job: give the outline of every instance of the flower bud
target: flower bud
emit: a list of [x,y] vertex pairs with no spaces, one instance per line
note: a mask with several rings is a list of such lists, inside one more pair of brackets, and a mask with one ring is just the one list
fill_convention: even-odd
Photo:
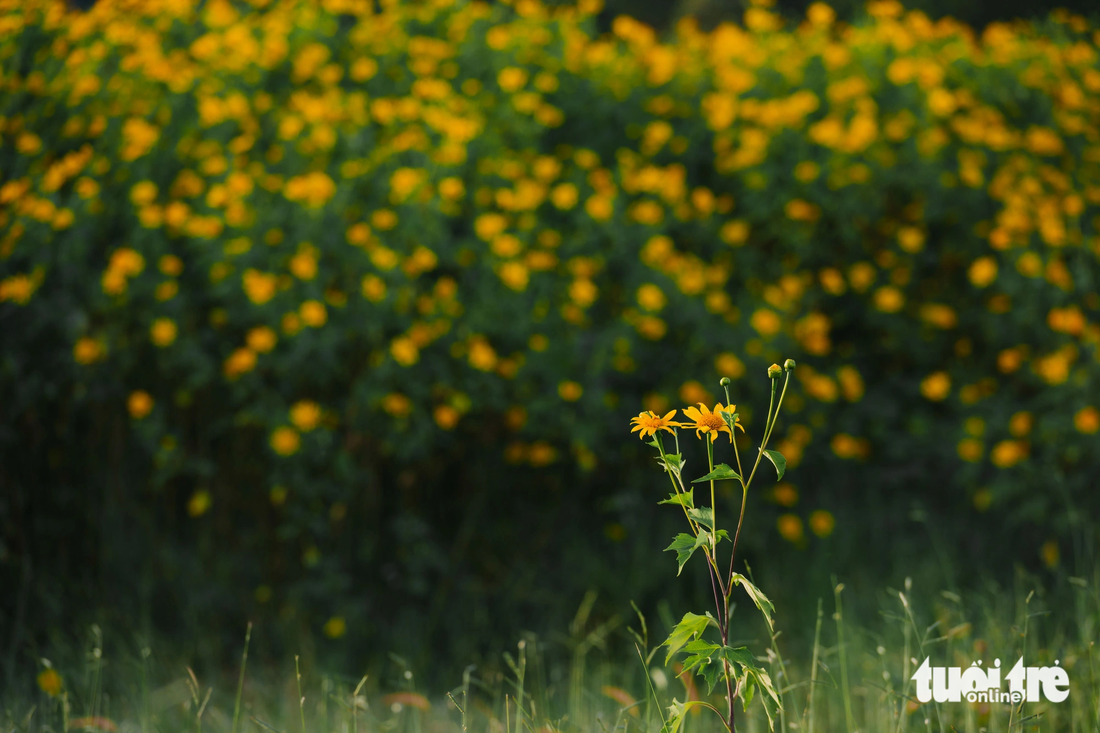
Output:
[[720,386],[725,387],[729,386],[731,382],[731,380],[727,377],[723,377],[720,381]]
[[789,372],[794,370],[796,366],[795,360],[791,359],[787,359],[784,363],[784,369]]
[[775,379],[780,375],[782,371],[781,367],[777,364],[772,364],[768,369],[768,374],[769,378]]

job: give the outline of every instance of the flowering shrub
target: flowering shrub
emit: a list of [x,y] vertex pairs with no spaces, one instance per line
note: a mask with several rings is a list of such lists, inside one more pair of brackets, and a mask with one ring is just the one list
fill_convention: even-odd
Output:
[[[3,480],[24,498],[0,507],[7,525],[47,516],[32,540],[96,549],[96,541],[171,542],[202,559],[202,575],[286,609],[310,607],[319,625],[337,612],[319,589],[335,587],[368,605],[386,587],[445,606],[459,595],[528,587],[508,574],[514,558],[536,561],[577,504],[627,470],[610,426],[638,402],[660,415],[675,401],[714,403],[714,394],[687,375],[740,376],[792,352],[801,363],[773,442],[815,485],[775,487],[777,533],[799,547],[830,535],[845,512],[871,502],[886,520],[844,529],[867,543],[897,535],[896,511],[918,501],[971,521],[973,511],[1003,511],[1027,560],[1072,523],[1068,506],[1098,509],[1086,477],[1097,475],[1098,273],[1100,194],[1100,36],[1079,17],[1057,16],[1043,27],[992,25],[982,34],[878,0],[860,25],[840,27],[820,2],[793,28],[759,5],[708,34],[683,21],[669,40],[624,17],[606,38],[592,32],[598,0],[550,10],[535,2],[399,2],[272,0],[104,0],[82,15],[53,0],[0,0],[0,329]],[[623,508],[608,510],[605,536],[619,542],[642,521]],[[150,554],[148,569],[187,574],[188,564]],[[570,576],[577,585],[601,582],[595,570]],[[760,402],[762,390],[746,380],[745,401]]]

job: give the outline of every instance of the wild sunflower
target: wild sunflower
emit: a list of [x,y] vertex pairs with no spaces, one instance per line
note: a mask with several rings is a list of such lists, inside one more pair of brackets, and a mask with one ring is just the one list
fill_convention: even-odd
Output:
[[640,432],[638,436],[642,439],[648,436],[655,435],[658,431],[663,430],[673,433],[673,427],[683,427],[680,423],[673,422],[672,419],[676,414],[677,410],[673,410],[661,417],[650,411],[641,412],[637,417],[631,419],[631,423],[635,426],[630,432]]
[[[696,429],[697,437],[702,438],[708,434],[712,442],[716,440],[720,432],[724,432],[733,439],[732,432],[722,415],[723,411],[733,413],[736,409],[736,405],[732,405],[726,408],[719,401],[712,412],[704,403],[700,402],[697,407],[688,407],[683,410],[686,417],[694,422],[694,425],[686,423],[683,427]],[[744,431],[739,421],[735,424]]]

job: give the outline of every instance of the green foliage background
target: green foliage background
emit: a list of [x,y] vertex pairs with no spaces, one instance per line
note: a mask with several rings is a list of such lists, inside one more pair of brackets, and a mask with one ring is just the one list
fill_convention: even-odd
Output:
[[[799,360],[798,379],[776,434],[793,482],[751,497],[747,555],[777,606],[840,567],[859,577],[891,576],[892,558],[963,553],[981,568],[1010,558],[1060,571],[1094,555],[1096,404],[1100,158],[1100,72],[1097,29],[1066,13],[1040,24],[970,29],[879,1],[858,25],[840,28],[821,4],[797,27],[759,6],[706,34],[683,22],[668,42],[625,18],[606,37],[595,34],[596,3],[548,10],[537,4],[426,3],[294,2],[105,2],[78,16],[59,3],[5,1],[0,19],[0,123],[0,576],[3,619],[32,641],[86,607],[147,629],[217,629],[233,639],[252,617],[276,639],[337,635],[331,619],[345,619],[347,639],[329,653],[435,649],[468,659],[521,629],[567,619],[587,589],[600,589],[608,612],[668,597],[667,525],[654,504],[665,489],[647,450],[627,436],[630,416],[716,400],[718,377],[729,376],[745,424],[767,403],[766,366],[789,356]],[[703,578],[683,578],[681,588],[704,595]]]

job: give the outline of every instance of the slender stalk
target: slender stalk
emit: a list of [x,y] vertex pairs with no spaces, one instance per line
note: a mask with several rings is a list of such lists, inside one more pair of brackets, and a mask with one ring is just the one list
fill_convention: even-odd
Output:
[[[711,553],[710,549],[704,545],[703,549],[706,560],[717,580],[717,584],[721,589],[724,596],[726,593],[726,587],[719,572],[716,559]],[[674,487],[674,492],[679,496],[687,493],[687,489],[683,484],[680,474],[671,470],[666,470]],[[701,530],[699,525],[691,517],[682,499],[680,503],[694,536],[698,536]],[[666,469],[669,465],[658,433],[654,435]],[[720,606],[716,599],[716,610],[720,612]]]
[[302,733],[306,733],[304,715],[304,698],[301,692],[301,676],[299,666],[299,656],[295,654],[295,664],[297,687],[299,702],[301,727]]
[[[359,693],[369,676],[364,675],[352,693],[352,713],[353,733],[358,733],[357,720]],[[464,682],[468,682],[468,672],[464,677]]]
[[810,685],[808,705],[808,733],[813,733],[814,729],[815,719],[814,713],[815,707],[814,702],[820,644],[820,635],[823,615],[822,604],[822,600],[819,596],[817,608],[817,616],[813,649]]
[[[731,442],[734,450],[737,467],[737,471],[744,489],[743,471],[736,442],[735,429],[731,427]],[[730,397],[728,385],[722,385],[725,392],[727,409],[730,409]]]
[[853,718],[848,678],[848,671],[846,661],[846,644],[844,638],[841,592],[844,588],[843,584],[835,584],[834,588],[839,658],[840,656],[840,668],[843,693],[846,724],[846,729],[849,733],[853,732]]
[[242,663],[239,678],[238,688],[235,702],[232,726],[232,733],[237,733],[240,708],[240,703],[243,691],[243,685],[245,677],[245,671],[252,627],[252,623],[250,620],[247,625],[245,642],[242,657]]
[[148,724],[149,712],[149,706],[147,660],[151,650],[147,646],[141,650],[142,662],[142,710],[141,729],[142,733],[146,733]]
[[[666,468],[666,472],[674,488],[674,491],[678,497],[687,491],[681,492],[681,488],[677,481],[677,476],[673,475],[673,471],[668,468],[669,465],[667,461],[666,454],[663,448],[659,433],[655,433],[654,436],[656,440],[660,454]],[[688,514],[688,510],[681,499],[680,504],[684,512],[693,535],[697,536],[699,531],[696,524]]]
[[[732,547],[729,571],[729,585],[732,589],[735,557],[740,532],[743,522],[747,497],[747,491],[750,485],[763,456],[779,413],[789,382],[790,373],[788,370],[778,404],[774,404],[777,384],[775,379],[773,379],[767,419],[766,418],[765,430],[755,463],[748,479],[742,478],[743,498],[741,511]],[[775,408],[774,415],[772,411],[773,404]]]
[[[712,518],[712,545],[715,549],[715,555],[717,552],[717,510],[715,502],[715,482],[713,478],[709,482],[711,498]],[[713,459],[713,442],[709,434],[705,437],[707,445],[708,465],[708,473],[713,473],[714,468]]]

